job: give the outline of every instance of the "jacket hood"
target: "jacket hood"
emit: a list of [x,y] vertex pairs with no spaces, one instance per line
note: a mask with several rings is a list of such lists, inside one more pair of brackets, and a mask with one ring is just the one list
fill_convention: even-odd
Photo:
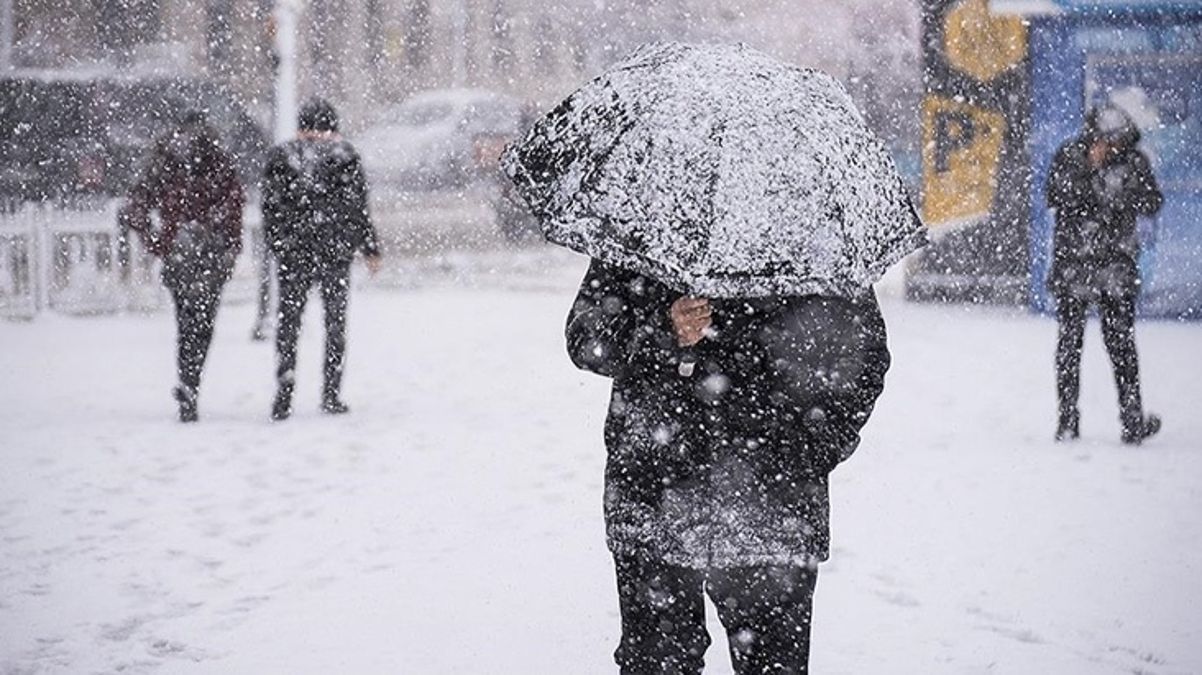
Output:
[[203,117],[186,116],[181,123],[157,139],[154,150],[157,160],[164,168],[174,166],[182,169],[194,176],[200,176],[215,171],[223,170],[233,162],[221,147],[218,131],[206,122]]
[[1112,105],[1094,107],[1086,115],[1083,137],[1088,144],[1099,139],[1104,139],[1109,143],[1125,151],[1135,148],[1141,137],[1141,133],[1129,115],[1121,109]]
[[304,131],[327,132],[336,132],[340,129],[338,115],[333,105],[324,99],[314,98],[306,102],[301,108],[298,115],[298,129]]

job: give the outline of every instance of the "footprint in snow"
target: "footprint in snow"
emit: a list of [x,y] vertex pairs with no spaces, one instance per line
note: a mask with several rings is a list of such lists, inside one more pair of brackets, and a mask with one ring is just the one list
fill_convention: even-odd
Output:
[[977,629],[988,631],[1016,641],[1028,644],[1042,644],[1046,641],[1033,631],[1029,629],[1016,628],[994,625],[979,625]]
[[970,615],[980,617],[987,620],[999,623],[1012,623],[1012,619],[1001,614],[987,610],[978,606],[968,606],[965,611]]
[[[1167,665],[1167,661],[1164,657],[1149,651],[1121,646],[1113,646],[1108,649],[1112,653],[1117,653],[1131,657],[1144,664],[1159,665]],[[1134,672],[1144,673],[1148,671],[1138,670]]]
[[181,642],[160,638],[151,638],[146,641],[146,649],[149,654],[158,658],[173,658],[199,662],[211,658],[208,654],[200,650],[191,647]]
[[122,642],[126,641],[131,637],[143,626],[149,621],[148,617],[138,616],[134,616],[126,619],[116,624],[101,624],[101,630],[100,637],[107,641]]
[[50,589],[49,585],[41,583],[35,583],[22,590],[22,594],[38,597],[49,595]]
[[256,546],[265,540],[269,536],[265,533],[252,533],[247,535],[235,538],[231,541],[237,546],[243,548],[251,548]]
[[265,595],[250,595],[239,598],[235,601],[233,606],[223,611],[224,614],[243,614],[248,613],[271,600],[271,596]]
[[918,607],[922,604],[911,595],[901,591],[890,592],[880,591],[875,591],[875,595],[888,603],[899,607],[910,608]]

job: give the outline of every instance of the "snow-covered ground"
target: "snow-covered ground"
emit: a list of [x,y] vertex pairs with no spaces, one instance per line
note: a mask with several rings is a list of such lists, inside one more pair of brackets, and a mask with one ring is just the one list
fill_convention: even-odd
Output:
[[[303,339],[296,415],[284,424],[268,423],[273,362],[271,345],[248,341],[251,306],[226,307],[220,319],[202,393],[200,424],[178,425],[171,402],[173,325],[169,315],[76,318],[51,315],[0,327],[0,673],[516,673],[546,675],[609,673],[618,630],[615,590],[601,522],[602,424],[609,382],[573,369],[563,352],[561,329],[583,260],[549,254],[526,259],[468,285],[399,283],[362,289],[352,299],[346,417],[318,414],[320,331],[315,305]],[[1202,673],[1202,326],[1160,323],[1138,326],[1147,402],[1166,419],[1162,435],[1139,449],[1119,445],[1115,397],[1096,322],[1089,326],[1083,385],[1083,440],[1055,445],[1051,364],[1055,327],[1050,320],[998,309],[911,305],[892,298],[884,302],[895,366],[859,453],[833,479],[833,558],[821,569],[814,624],[813,671],[825,674]],[[715,623],[710,672],[730,673],[724,642]]]

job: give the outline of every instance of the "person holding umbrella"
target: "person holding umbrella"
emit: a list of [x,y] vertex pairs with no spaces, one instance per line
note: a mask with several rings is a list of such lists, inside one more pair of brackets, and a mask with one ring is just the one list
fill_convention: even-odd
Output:
[[884,325],[871,286],[886,268],[925,242],[925,231],[889,158],[838,83],[820,72],[788,66],[744,46],[695,46],[671,43],[644,47],[569,97],[504,154],[504,166],[551,241],[589,255],[591,260],[564,329],[569,353],[576,366],[614,379],[606,427],[605,512],[608,544],[615,561],[623,636],[614,657],[622,673],[701,673],[708,639],[703,597],[708,592],[727,632],[736,673],[806,673],[816,565],[829,555],[828,473],[855,451],[890,364]]
[[[155,142],[144,173],[133,186],[117,217],[122,229],[138,231],[150,252],[162,259],[162,281],[171,293],[177,322],[177,370],[179,381],[173,392],[181,422],[197,422],[200,380],[213,335],[222,289],[231,276],[236,258],[241,249],[244,194],[233,157],[220,146],[217,131],[209,125],[203,111],[187,111],[176,127]],[[161,227],[153,229],[150,212],[158,211]]]

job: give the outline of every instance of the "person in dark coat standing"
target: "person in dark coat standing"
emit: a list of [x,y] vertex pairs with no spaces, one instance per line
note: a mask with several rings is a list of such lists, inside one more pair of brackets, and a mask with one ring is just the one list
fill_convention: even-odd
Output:
[[1144,415],[1134,334],[1136,302],[1140,285],[1138,266],[1140,244],[1136,227],[1137,215],[1151,216],[1159,212],[1163,199],[1146,156],[1137,147],[1141,134],[1124,112],[1111,106],[1090,110],[1082,134],[1061,147],[1055,155],[1045,187],[1047,204],[1057,213],[1049,288],[1056,301],[1059,330],[1056,358],[1059,407],[1059,419],[1055,439],[1064,440],[1079,437],[1079,382],[1084,330],[1089,307],[1097,305],[1101,315],[1103,339],[1111,360],[1118,393],[1123,442],[1136,445],[1159,431],[1161,423],[1157,415]]
[[277,390],[271,413],[273,420],[285,420],[291,412],[300,324],[309,291],[315,286],[319,289],[324,306],[326,337],[321,410],[335,415],[349,411],[340,394],[346,350],[346,318],[349,296],[351,263],[356,252],[361,252],[373,274],[379,269],[380,253],[376,231],[370,219],[366,178],[358,152],[338,134],[338,117],[332,104],[316,98],[303,105],[298,117],[298,137],[271,149],[264,171],[262,209],[268,246],[276,259],[279,295],[276,342],[277,360]]
[[860,431],[879,397],[890,361],[883,320],[871,290],[855,301],[815,296],[713,301],[684,296],[649,278],[593,260],[566,322],[567,349],[576,366],[614,379],[605,433],[608,454],[604,498],[608,545],[615,559],[623,633],[615,658],[623,674],[701,673],[707,645],[703,593],[710,593],[728,636],[736,673],[807,673],[812,600],[818,563],[829,556],[828,474],[857,448]]
[[[135,183],[119,213],[122,227],[139,232],[148,250],[162,259],[162,279],[174,302],[177,325],[177,369],[179,381],[173,392],[181,421],[192,422],[198,419],[197,401],[201,375],[211,343],[222,289],[229,278],[242,244],[242,221],[244,195],[233,158],[219,144],[217,132],[207,123],[203,112],[188,112],[178,126],[154,144],[144,175]],[[160,229],[153,229],[150,212],[159,212]]]

